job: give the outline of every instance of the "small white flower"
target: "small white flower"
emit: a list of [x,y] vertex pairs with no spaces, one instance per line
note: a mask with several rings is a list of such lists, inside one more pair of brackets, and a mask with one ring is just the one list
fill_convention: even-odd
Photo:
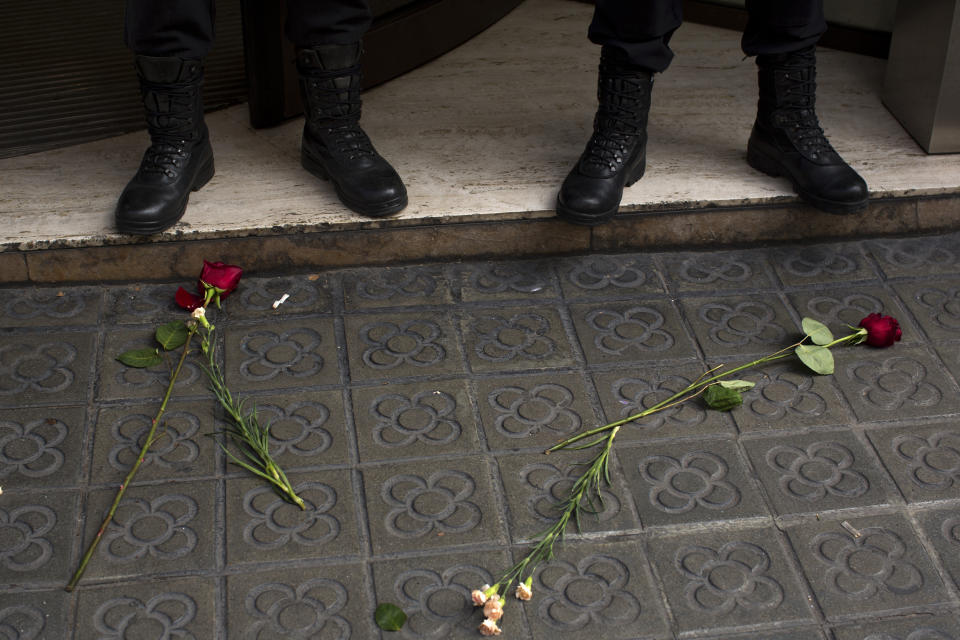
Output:
[[503,615],[503,601],[498,597],[492,597],[485,603],[483,611],[486,618],[493,621],[499,620]]
[[477,589],[472,591],[471,596],[472,601],[474,606],[482,606],[487,601],[487,597],[483,590]]
[[531,600],[532,596],[532,591],[531,587],[524,583],[518,583],[515,593],[516,598],[523,601],[527,601]]
[[495,621],[490,619],[485,619],[478,628],[479,632],[484,636],[497,636],[501,635],[501,630]]
[[201,318],[205,316],[205,310],[202,306],[193,310],[191,314],[191,318],[197,319]]

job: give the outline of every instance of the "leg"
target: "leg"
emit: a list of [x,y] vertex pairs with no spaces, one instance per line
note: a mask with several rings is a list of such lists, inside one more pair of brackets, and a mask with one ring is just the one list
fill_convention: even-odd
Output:
[[594,120],[594,131],[583,153],[562,184],[557,200],[556,209],[559,216],[574,224],[595,225],[608,221],[618,210],[624,188],[631,185],[643,176],[646,166],[646,130],[654,72],[665,71],[673,56],[667,43],[681,21],[679,0],[597,0],[594,16],[589,32],[590,41],[602,45],[598,85],[598,108]]
[[185,212],[190,191],[198,190],[212,178],[214,171],[212,150],[204,121],[201,89],[203,76],[202,59],[209,51],[213,36],[213,3],[201,0],[128,0],[125,18],[125,41],[136,54],[135,60],[151,143],[144,155],[138,170],[121,195],[115,213],[116,225],[119,232],[144,235],[160,232],[176,223]]
[[743,38],[743,47],[747,55],[757,55],[759,94],[757,118],[748,143],[747,159],[751,166],[770,175],[787,177],[802,198],[815,207],[831,213],[850,213],[863,209],[867,205],[868,191],[866,183],[834,150],[824,135],[815,111],[816,70],[815,43],[826,28],[822,8],[822,0],[747,0],[751,18]]
[[321,178],[331,180],[341,201],[349,208],[364,215],[375,217],[390,215],[403,209],[407,203],[406,189],[396,171],[376,150],[359,124],[361,111],[359,58],[362,50],[360,42],[370,23],[370,12],[365,0],[289,0],[286,32],[297,48],[297,61],[305,115],[305,123],[301,148],[301,162],[308,171]]

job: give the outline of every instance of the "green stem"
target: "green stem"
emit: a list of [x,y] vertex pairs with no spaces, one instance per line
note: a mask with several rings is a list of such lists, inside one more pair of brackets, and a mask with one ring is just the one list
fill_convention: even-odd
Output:
[[104,533],[111,522],[126,491],[144,460],[150,448],[155,441],[154,435],[166,408],[178,376],[189,352],[190,341],[196,332],[196,328],[191,328],[176,368],[172,373],[160,407],[152,421],[150,430],[134,464],[125,477],[117,492],[107,515],[87,549],[70,581],[65,587],[65,591],[72,592],[83,575],[88,564],[100,542]]

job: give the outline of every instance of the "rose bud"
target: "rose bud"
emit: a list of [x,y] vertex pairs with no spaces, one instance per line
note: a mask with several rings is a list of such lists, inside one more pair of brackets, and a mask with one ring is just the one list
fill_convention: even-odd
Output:
[[859,326],[867,331],[867,336],[865,342],[871,346],[883,348],[891,346],[896,342],[901,340],[902,331],[897,320],[890,316],[882,316],[878,313],[871,313],[860,321]]
[[485,603],[483,611],[485,617],[490,620],[495,621],[499,620],[503,615],[503,601],[498,597],[492,597]]
[[497,636],[501,635],[501,630],[495,621],[490,619],[485,619],[478,628],[479,632],[484,636]]

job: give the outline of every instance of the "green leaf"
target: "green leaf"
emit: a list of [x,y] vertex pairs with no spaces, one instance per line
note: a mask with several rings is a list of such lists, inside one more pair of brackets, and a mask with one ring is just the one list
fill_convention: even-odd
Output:
[[756,383],[744,380],[724,380],[717,383],[722,387],[736,391],[745,391],[753,388]]
[[801,345],[796,348],[795,352],[799,359],[811,370],[821,375],[828,375],[834,373],[834,359],[830,350],[822,346],[808,345]]
[[117,360],[129,367],[140,368],[145,368],[162,363],[162,359],[157,348],[145,348],[141,349],[131,350],[118,355]]
[[382,603],[375,609],[375,619],[377,624],[382,630],[390,632],[399,631],[406,622],[407,616],[400,608],[393,604],[389,603]]
[[827,326],[820,322],[811,318],[805,317],[802,320],[802,329],[806,335],[810,337],[812,342],[817,345],[823,345],[828,344],[834,340],[833,334]]
[[741,405],[743,401],[741,394],[737,390],[719,385],[720,384],[714,384],[707,387],[704,396],[707,403],[711,408],[722,411],[729,411]]
[[170,350],[175,349],[181,346],[187,341],[188,335],[188,330],[183,321],[174,321],[157,328],[155,336],[158,343],[166,350]]

